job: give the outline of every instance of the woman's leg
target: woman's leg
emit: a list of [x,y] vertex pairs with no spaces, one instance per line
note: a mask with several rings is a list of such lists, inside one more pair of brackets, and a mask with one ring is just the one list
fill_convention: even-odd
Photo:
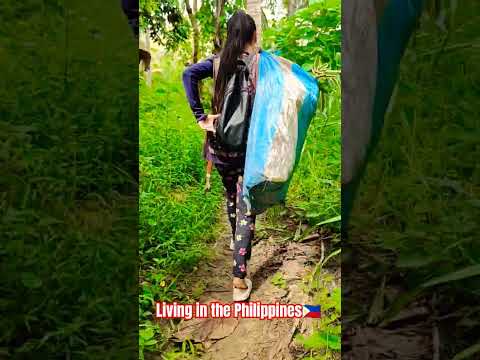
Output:
[[236,200],[237,196],[236,191],[237,191],[236,184],[238,180],[238,171],[234,167],[226,165],[222,165],[216,164],[217,169],[221,177],[224,186],[227,206],[227,215],[231,226],[233,239],[235,238],[236,222]]
[[234,278],[233,283],[235,288],[248,288],[244,280],[246,276],[246,270],[247,262],[251,256],[251,243],[254,235],[255,223],[255,216],[248,213],[245,203],[242,198],[242,183],[238,181],[240,176],[243,175],[243,163],[233,163],[225,165],[216,164],[217,169],[222,179],[226,194],[227,200],[227,210],[230,223],[232,227],[232,234],[234,238],[233,267],[233,274]]
[[233,270],[233,274],[235,278],[243,279],[246,277],[247,265],[247,261],[250,260],[251,254],[251,248],[255,227],[255,216],[247,212],[247,208],[242,196],[242,187],[243,185],[240,180],[237,184],[237,212],[236,223],[234,256]]

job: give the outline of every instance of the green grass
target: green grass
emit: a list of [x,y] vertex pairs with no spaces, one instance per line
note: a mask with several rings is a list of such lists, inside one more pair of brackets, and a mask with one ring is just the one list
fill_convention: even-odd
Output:
[[[319,80],[321,95],[316,114],[309,128],[301,158],[290,185],[285,208],[277,207],[268,210],[266,214],[267,223],[276,228],[285,226],[285,222],[292,223],[295,229],[291,235],[286,237],[295,241],[317,232],[331,240],[327,245],[326,258],[332,257],[339,261],[339,251],[334,249],[339,246],[340,215],[341,207],[340,197],[341,193],[340,177],[341,171],[341,93],[339,79]],[[301,65],[307,70],[314,68],[316,74],[325,72],[322,65],[329,71],[340,68],[340,2],[334,0],[311,6],[282,21],[276,27],[265,31],[266,45],[280,51],[281,55]],[[308,354],[304,359],[335,359],[340,357],[341,312],[340,303],[341,288],[337,287],[330,292],[326,290],[331,284],[333,277],[322,272],[323,263],[319,263],[308,279],[308,285],[305,290],[311,295],[314,302],[322,305],[325,316],[310,336],[299,338],[297,342],[303,346]],[[308,41],[308,46],[299,46],[299,41]],[[312,14],[323,14],[311,21]]]
[[325,261],[316,265],[315,269],[308,278],[308,285],[306,291],[312,294],[313,303],[322,305],[322,318],[310,336],[297,338],[297,343],[302,344],[309,353],[304,359],[337,359],[340,353],[341,337],[341,302],[340,298],[341,290],[339,286],[334,288],[331,292],[328,290],[334,277],[321,271],[328,260],[333,258],[336,262],[339,258],[339,250],[333,250],[339,245],[340,213],[341,208],[340,195],[341,149],[340,86],[334,86],[330,94],[325,94],[325,105],[319,104],[316,115],[310,127],[301,161],[292,181],[287,200],[287,207],[292,209],[296,219],[304,224],[308,224],[306,234],[316,231],[322,233],[326,231],[331,235],[331,242],[327,247],[330,252],[327,251]]
[[[185,300],[196,293],[185,295],[180,287],[180,278],[189,273],[208,252],[206,244],[215,233],[211,226],[219,214],[221,199],[219,177],[214,178],[215,191],[207,196],[203,194],[204,164],[200,156],[203,137],[191,114],[181,84],[180,75],[181,69],[167,57],[163,61],[164,72],[155,77],[152,88],[147,88],[141,81],[140,124],[140,255],[142,264],[140,290],[141,343],[144,348],[157,351],[165,348],[166,335],[162,336],[163,329],[151,322],[152,300]],[[285,226],[287,222],[308,224],[308,231],[328,231],[336,244],[339,240],[340,190],[340,88],[338,82],[329,88],[330,92],[325,93],[309,129],[302,157],[292,180],[285,208],[276,207],[268,210],[266,214],[267,224]],[[335,310],[335,303],[332,308],[334,319],[320,327],[307,342],[319,345],[310,349],[312,354],[339,354],[336,346],[324,348],[324,343],[316,344],[315,337],[327,333],[335,333],[339,328],[339,309]],[[309,290],[317,301],[323,301],[326,294],[320,290],[319,281],[325,281],[319,271],[313,273]],[[179,356],[193,351],[194,347],[189,347],[179,352]],[[282,279],[277,277],[273,281],[276,286],[284,286]],[[208,90],[210,84],[206,84],[204,90]]]
[[[304,359],[336,359],[340,356],[341,316],[340,286],[335,287],[332,291],[328,290],[334,280],[333,276],[323,271],[327,261],[332,262],[332,268],[338,266],[340,250],[334,250],[339,246],[340,238],[339,230],[341,205],[340,198],[341,148],[340,88],[338,84],[332,87],[332,92],[324,95],[324,106],[320,101],[316,115],[310,126],[301,159],[295,172],[290,186],[285,207],[278,206],[267,210],[265,219],[268,227],[284,229],[286,224],[290,224],[290,232],[281,232],[287,239],[295,241],[317,232],[331,239],[326,245],[327,250],[324,261],[317,264],[311,274],[305,279],[307,284],[304,290],[312,296],[312,301],[316,304],[321,304],[324,317],[316,326],[311,336],[297,337],[297,343],[303,346],[308,354]],[[277,273],[272,280],[273,285],[281,287],[283,279]]]
[[[15,359],[38,358],[113,359],[126,358],[136,346],[135,309],[136,287],[136,250],[137,228],[136,185],[132,175],[132,165],[136,165],[136,150],[135,123],[136,101],[135,46],[120,8],[108,2],[100,2],[87,6],[79,2],[51,2],[24,1],[1,3],[0,10],[3,25],[0,35],[2,39],[0,62],[4,70],[0,95],[0,140],[1,146],[0,167],[2,171],[0,182],[0,245],[2,282],[0,286],[2,321],[0,328],[0,356]],[[67,21],[71,32],[64,33]]]
[[[472,242],[478,238],[476,230],[480,213],[476,200],[479,196],[478,182],[480,178],[477,165],[479,154],[477,143],[479,120],[469,105],[475,103],[478,92],[478,80],[472,71],[475,61],[468,49],[460,50],[463,55],[459,56],[454,52],[439,53],[446,36],[430,20],[425,18],[421,28],[412,41],[402,63],[397,93],[391,112],[387,118],[383,135],[360,189],[360,195],[354,218],[356,229],[368,228],[368,224],[375,223],[375,238],[371,239],[380,246],[398,253],[398,266],[409,268],[407,261],[413,254],[416,259],[416,283],[420,284],[432,277],[444,274],[463,265],[479,263],[480,251]],[[451,29],[450,42],[461,42],[473,32],[472,24],[465,23],[462,27]],[[464,290],[478,293],[477,289],[464,283]],[[431,55],[418,58],[421,53],[427,53],[431,49]],[[439,261],[443,261],[442,266],[437,266]]]
[[[181,70],[167,60],[165,67],[169,73],[155,76],[152,87],[148,89],[141,80],[140,125],[140,248],[141,267],[140,294],[141,343],[144,348],[152,351],[166,348],[166,329],[152,323],[153,301],[187,300],[195,294],[185,294],[180,286],[182,276],[188,276],[201,259],[209,255],[208,243],[216,233],[216,228],[211,226],[219,216],[222,199],[218,175],[213,179],[214,191],[206,196],[203,192],[204,162],[201,157],[203,134],[196,124],[187,103],[180,80]],[[329,96],[324,108],[319,108],[310,128],[303,154],[288,195],[287,208],[296,219],[309,224],[313,229],[321,221],[337,216],[340,212],[340,107],[339,90]],[[284,218],[275,208],[267,211],[267,218],[275,222],[283,222]]]
[[[478,13],[479,3],[471,2],[453,11],[447,10],[446,31],[439,28],[432,17],[424,16],[419,29],[411,41],[402,62],[397,89],[378,148],[367,169],[352,216],[352,239],[368,238],[374,252],[387,255],[384,260],[389,270],[376,268],[379,275],[389,271],[405,274],[405,285],[409,290],[405,303],[389,304],[388,315],[395,315],[420,293],[429,299],[435,291],[443,307],[461,315],[465,298],[477,304],[480,296],[477,273],[470,268],[480,265],[480,249],[478,245],[478,221],[480,214],[478,203],[480,196],[478,160],[480,156],[478,144],[480,124],[478,114],[479,77],[476,70],[479,59],[478,52],[474,52],[474,39],[477,35],[475,22],[471,21],[470,14]],[[479,329],[475,322],[461,328],[451,324],[457,329],[449,335],[459,343],[454,347],[444,349],[451,357],[465,346],[470,345]],[[460,323],[469,320],[471,314],[454,316],[453,321]],[[431,287],[426,285],[439,282],[439,286]]]
[[205,175],[205,163],[201,155],[204,133],[197,125],[186,100],[181,80],[181,68],[177,66],[169,59],[165,59],[165,65],[162,72],[154,76],[152,87],[147,87],[141,78],[140,83],[140,206],[139,245],[140,267],[140,324],[142,331],[140,335],[141,346],[151,350],[160,350],[165,344],[165,329],[153,324],[152,315],[155,301],[188,301],[191,296],[178,287],[199,262],[211,256],[209,245],[219,229],[214,225],[219,215],[221,200],[220,182],[216,176],[212,179],[213,191],[205,194],[203,190]]
[[302,217],[313,225],[340,215],[340,178],[341,166],[340,101],[340,87],[335,87],[332,93],[328,94],[325,106],[320,105],[309,129],[301,159],[292,181],[287,198],[287,205],[293,208]]

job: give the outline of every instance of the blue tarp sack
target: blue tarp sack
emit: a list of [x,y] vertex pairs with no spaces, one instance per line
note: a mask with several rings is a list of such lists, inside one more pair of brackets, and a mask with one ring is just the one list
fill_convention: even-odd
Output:
[[316,79],[306,72],[299,66],[281,57],[262,51],[260,54],[256,92],[249,128],[243,184],[243,196],[248,208],[252,213],[259,214],[271,206],[284,203],[291,178],[300,158],[308,128],[316,110],[319,91]]

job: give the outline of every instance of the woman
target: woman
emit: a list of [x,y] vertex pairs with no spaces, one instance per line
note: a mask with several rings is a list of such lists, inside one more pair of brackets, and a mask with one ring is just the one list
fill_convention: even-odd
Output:
[[215,139],[213,128],[214,120],[218,118],[223,102],[223,96],[228,81],[237,68],[237,61],[240,57],[249,65],[249,94],[252,105],[255,92],[259,50],[256,43],[256,28],[254,20],[243,11],[237,11],[229,20],[227,24],[227,38],[219,56],[219,66],[216,72],[214,97],[213,102],[213,114],[205,114],[199,95],[198,82],[203,79],[214,75],[214,65],[217,61],[215,56],[188,67],[183,73],[183,82],[191,109],[198,122],[199,126],[207,132],[204,154],[207,160],[212,160],[222,178],[227,200],[227,213],[232,229],[232,241],[230,247],[233,251],[233,301],[242,301],[248,299],[253,284],[246,276],[246,267],[251,255],[251,244],[254,234],[255,216],[247,212],[245,204],[242,199],[242,179],[245,161],[245,152],[228,152]]

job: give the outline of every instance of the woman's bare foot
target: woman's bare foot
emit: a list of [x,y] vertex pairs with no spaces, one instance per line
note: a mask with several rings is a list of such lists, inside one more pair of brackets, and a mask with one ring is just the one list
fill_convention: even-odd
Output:
[[248,285],[246,284],[245,280],[240,278],[234,277],[233,280],[233,286],[234,288],[243,289],[248,289]]

